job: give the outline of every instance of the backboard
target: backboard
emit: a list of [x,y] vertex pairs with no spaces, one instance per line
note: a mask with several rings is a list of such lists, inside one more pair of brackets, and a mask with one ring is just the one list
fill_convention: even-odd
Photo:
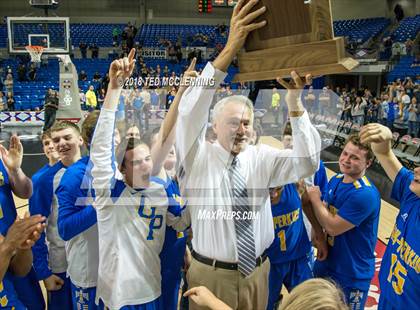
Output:
[[8,33],[8,42],[9,53],[27,53],[24,46],[31,45],[38,45],[44,47],[44,54],[65,54],[69,53],[70,43],[70,36],[69,17],[30,17],[7,17]]

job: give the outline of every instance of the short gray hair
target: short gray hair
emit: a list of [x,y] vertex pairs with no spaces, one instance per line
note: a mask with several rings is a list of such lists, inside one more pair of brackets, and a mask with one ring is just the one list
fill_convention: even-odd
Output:
[[247,107],[250,112],[251,116],[251,122],[253,123],[254,116],[254,112],[253,103],[248,97],[241,95],[233,95],[224,98],[220,100],[215,104],[212,115],[212,124],[214,124],[216,120],[227,104],[232,103],[237,103]]

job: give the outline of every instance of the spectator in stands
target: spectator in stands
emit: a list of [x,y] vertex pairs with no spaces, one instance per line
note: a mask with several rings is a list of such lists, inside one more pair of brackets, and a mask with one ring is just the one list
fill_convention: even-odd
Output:
[[174,47],[175,46],[170,46],[167,51],[168,55],[168,60],[172,63],[177,63],[178,61],[177,57],[177,53]]
[[377,123],[378,121],[378,119],[380,104],[379,100],[376,98],[371,99],[368,104],[367,115],[367,122],[365,123]]
[[352,118],[354,123],[358,124],[363,127],[365,113],[364,109],[367,104],[366,101],[362,100],[362,98],[358,96],[355,100],[353,104],[351,112]]
[[87,81],[87,75],[84,70],[81,70],[79,74],[79,81]]
[[144,129],[147,131],[149,128],[149,115],[151,107],[151,96],[146,86],[145,85],[142,89],[142,90],[140,93],[140,97],[142,98],[143,106],[142,113],[143,111],[144,121]]
[[14,83],[12,74],[8,73],[4,82],[4,85],[6,93],[10,93],[9,92],[13,94],[13,87]]
[[32,62],[29,70],[28,75],[30,81],[35,81],[36,77],[36,71],[37,69],[35,64],[33,63]]
[[80,42],[79,46],[82,58],[84,59],[87,58],[87,48],[88,48],[86,43],[82,42]]
[[97,100],[93,85],[90,85],[88,90],[86,93],[86,105],[88,109],[89,112],[91,112],[96,109],[97,104]]
[[98,71],[96,71],[93,76],[93,81],[95,82],[99,82],[101,78],[101,76]]
[[0,111],[6,110],[5,109],[6,103],[6,99],[3,95],[3,93],[4,92],[0,91]]
[[169,109],[175,98],[176,92],[176,90],[172,89],[168,95],[167,96],[166,105],[165,109],[168,110],[169,110]]
[[387,124],[387,127],[392,131],[394,131],[394,122],[396,118],[397,115],[398,117],[398,100],[397,96],[392,95],[394,94],[395,86],[391,84],[390,88],[390,92],[388,102]]
[[348,97],[344,97],[344,102],[341,115],[341,120],[348,121],[352,121],[352,115],[351,113],[353,104],[352,106],[352,103],[351,98],[347,96]]
[[158,92],[157,89],[154,89],[150,91],[151,97],[151,105],[153,109],[154,110],[158,110],[160,107],[160,97]]
[[8,92],[7,95],[7,107],[8,111],[15,111],[15,107],[14,105],[15,101],[13,95],[13,93],[12,92]]
[[410,77],[407,77],[404,82],[403,85],[406,92],[410,97],[411,98],[413,96],[414,92],[415,85]]
[[420,54],[416,54],[415,58],[411,66],[412,67],[420,67]]
[[305,97],[304,95],[304,100],[305,106],[308,112],[314,113],[316,112],[314,108],[315,108],[315,104],[316,98],[313,90],[313,86],[311,85],[309,88],[307,93]]
[[93,43],[89,48],[91,51],[91,58],[93,59],[97,59],[99,54],[99,48],[96,43]]
[[387,118],[389,106],[388,107],[388,102],[389,98],[387,94],[385,92],[382,96],[382,101],[380,105],[379,120],[381,124],[386,125],[387,123]]
[[411,99],[409,95],[407,94],[406,89],[402,89],[400,97],[401,95],[400,104],[401,102],[400,109],[401,111],[405,109],[410,105]]
[[105,93],[108,88],[108,85],[110,80],[109,79],[109,75],[107,72],[106,74],[102,79],[100,87],[101,88],[105,90]]
[[97,100],[98,101],[97,108],[99,110],[101,110],[102,106],[103,105],[106,94],[105,89],[101,88],[99,91],[98,97]]
[[79,94],[81,106],[82,110],[87,110],[86,105],[86,97],[84,92],[80,89],[79,90]]
[[119,27],[114,27],[112,32],[113,38],[113,46],[118,46],[119,44],[119,38],[121,34],[121,31]]
[[272,89],[271,108],[270,106],[273,115],[274,121],[274,126],[279,126],[280,124],[280,103],[281,97],[276,87]]
[[225,23],[223,21],[223,23],[217,26],[217,28],[216,28],[219,33],[222,37],[226,37],[227,27]]
[[24,64],[20,64],[17,70],[18,74],[18,81],[22,82],[27,80],[26,76],[27,72],[26,66]]
[[417,137],[418,131],[418,123],[417,116],[420,111],[418,111],[419,104],[418,106],[417,102],[417,98],[413,97],[407,109],[408,111],[408,134],[412,136],[413,137]]
[[328,110],[331,105],[331,100],[330,93],[327,87],[323,87],[323,91],[321,92],[319,96],[319,100],[320,114],[322,115],[326,115],[328,112]]
[[44,121],[43,132],[47,131],[50,127],[51,128],[54,123],[56,119],[56,113],[58,109],[59,103],[59,99],[58,92],[55,91],[51,89],[49,89],[45,100],[44,109]]
[[406,51],[407,55],[412,56],[413,54],[414,42],[409,38],[408,38],[405,43]]

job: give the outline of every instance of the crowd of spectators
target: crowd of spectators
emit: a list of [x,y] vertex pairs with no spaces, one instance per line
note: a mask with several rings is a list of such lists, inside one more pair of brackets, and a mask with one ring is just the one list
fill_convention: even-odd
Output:
[[409,134],[413,137],[420,137],[420,75],[414,81],[409,76],[404,80],[398,80],[383,87],[380,93],[377,94],[366,87],[358,89],[354,88],[349,89],[337,87],[335,90],[325,87],[321,92],[317,92],[310,88],[306,91],[304,97],[304,103],[309,112],[326,116],[332,116],[336,115],[338,119],[351,122],[360,126],[370,123],[379,122],[388,127],[393,131],[398,131]]

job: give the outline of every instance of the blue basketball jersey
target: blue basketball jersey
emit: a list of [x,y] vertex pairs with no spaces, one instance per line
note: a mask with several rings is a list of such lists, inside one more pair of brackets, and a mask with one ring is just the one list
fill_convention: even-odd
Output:
[[355,227],[336,237],[328,236],[329,253],[327,259],[319,264],[324,264],[330,273],[337,279],[342,287],[347,287],[356,288],[362,290],[367,290],[374,273],[375,261],[374,251],[377,240],[377,232],[379,219],[380,201],[380,195],[377,189],[369,180],[366,176],[352,183],[343,183],[343,174],[337,174],[329,180],[328,189],[325,197],[329,211],[333,214],[336,214],[356,226]]
[[275,233],[274,241],[266,251],[271,263],[281,263],[291,261],[306,256],[308,252],[310,252],[311,245],[304,225],[300,198],[295,184],[288,184],[283,187],[280,200],[277,204],[271,206],[272,210]]
[[419,309],[420,305],[420,202],[420,198],[409,189],[410,184],[413,179],[413,173],[405,168],[401,168],[395,180],[392,191],[391,197],[400,202],[400,211],[397,217],[394,229],[391,235],[383,258],[379,275],[379,279],[381,292],[381,299],[383,298],[396,309]]
[[[186,232],[178,232],[170,226],[166,226],[165,238],[162,250],[160,254],[161,266],[161,287],[162,291],[161,300],[164,309],[177,309],[180,282],[181,280],[181,271],[184,261],[184,256],[186,248],[187,236]],[[185,207],[180,196],[180,193],[178,185],[175,180],[167,176],[166,181],[156,177],[151,178],[156,182],[162,184],[165,188],[167,195],[169,204],[168,211],[176,216],[180,216],[182,211]]]
[[[179,271],[183,264],[187,238],[186,237],[186,233],[182,232],[178,232],[170,226],[167,226],[165,233],[165,239],[162,250],[160,254],[162,272],[168,269],[171,270],[177,270]],[[166,181],[159,178],[153,177],[152,180],[165,186],[166,191],[169,203],[168,211],[172,213],[176,216],[180,216],[181,212],[184,208],[177,183],[173,179],[168,177]]]
[[[0,233],[4,236],[6,235],[9,228],[13,223],[17,216],[16,208],[14,202],[11,188],[7,171],[2,161],[0,159]],[[3,280],[0,284],[0,302],[1,308],[8,308],[12,309],[14,307],[21,310],[23,305],[20,300],[19,300],[13,284],[13,276],[7,271]]]

